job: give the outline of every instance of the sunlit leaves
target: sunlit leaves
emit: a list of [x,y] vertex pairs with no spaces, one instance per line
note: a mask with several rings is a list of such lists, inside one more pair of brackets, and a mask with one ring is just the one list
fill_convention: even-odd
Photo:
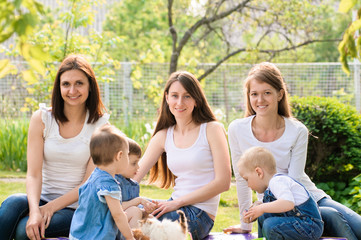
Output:
[[[17,44],[17,48],[22,55],[38,73],[44,75],[44,62],[47,58],[47,54],[42,51],[42,45],[27,42],[29,38],[33,33],[35,28],[39,22],[40,16],[44,11],[42,4],[41,4],[35,0],[17,0],[13,1],[7,0],[0,3],[0,42],[3,42],[10,38],[12,35],[16,35],[18,39]],[[12,68],[9,61],[3,61],[0,77],[4,77],[9,71]]]
[[[25,6],[25,4],[33,3],[29,8],[42,14],[37,22],[32,22],[33,20],[27,15],[22,15],[22,19],[28,19],[31,24],[35,24],[30,34],[27,33],[28,29],[22,26],[17,29],[18,32],[25,32],[26,39],[21,37],[17,38],[17,46],[6,49],[8,55],[18,57],[20,54],[28,63],[25,70],[18,75],[24,82],[28,92],[33,95],[33,100],[25,103],[23,111],[32,111],[38,108],[38,102],[49,102],[53,83],[59,64],[65,56],[71,53],[77,53],[85,55],[88,61],[93,63],[93,67],[98,81],[113,81],[115,72],[119,70],[120,66],[119,62],[109,56],[105,49],[110,46],[119,44],[122,39],[118,38],[113,39],[107,34],[102,34],[90,28],[87,35],[81,34],[81,29],[90,25],[93,21],[98,5],[105,1],[93,0],[82,0],[58,1],[59,8],[54,9],[42,8],[42,5],[35,4],[34,0],[24,0],[14,2],[14,6],[10,4],[15,11],[17,5]],[[0,67],[0,74],[9,72],[9,68]],[[0,62],[1,66],[9,62]]]
[[343,13],[347,13],[349,11],[356,5],[357,1],[358,0],[341,0],[340,4],[339,5],[339,11]]
[[11,64],[9,60],[7,59],[2,59],[4,60],[0,60],[0,79],[2,78],[11,72],[15,70],[15,67],[12,65]]
[[[358,32],[361,28],[361,22],[360,15],[361,7],[356,11],[358,12],[356,18],[349,26],[345,31],[342,40],[339,44],[338,48],[340,55],[339,59],[342,64],[342,68],[347,75],[351,74],[350,73],[348,62],[349,58],[356,58],[360,59],[361,47],[361,42],[360,37]],[[339,11],[344,13],[348,13],[352,9],[356,8],[357,0],[341,0],[339,7]]]

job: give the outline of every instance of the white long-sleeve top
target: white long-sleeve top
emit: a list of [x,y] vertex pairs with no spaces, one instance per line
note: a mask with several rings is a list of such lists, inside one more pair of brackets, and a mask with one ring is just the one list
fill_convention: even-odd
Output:
[[294,119],[284,117],[285,123],[285,129],[283,135],[273,142],[261,142],[253,135],[251,123],[255,115],[252,116],[235,120],[229,125],[228,132],[228,137],[231,153],[233,169],[236,180],[237,193],[241,220],[241,228],[247,230],[251,230],[253,225],[242,222],[242,215],[243,211],[251,206],[252,202],[252,193],[247,183],[239,174],[237,167],[237,163],[243,153],[248,149],[255,146],[263,147],[269,150],[274,155],[276,162],[277,172],[288,175],[303,184],[306,188],[313,196],[316,202],[327,195],[324,191],[317,188],[304,171],[306,162],[308,139],[308,131],[305,125]]

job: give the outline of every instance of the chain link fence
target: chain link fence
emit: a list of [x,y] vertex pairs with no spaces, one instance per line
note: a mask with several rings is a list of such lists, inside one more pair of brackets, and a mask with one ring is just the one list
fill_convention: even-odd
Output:
[[[111,119],[124,121],[126,125],[133,121],[145,121],[150,122],[155,121],[164,85],[168,75],[168,64],[138,64],[125,62],[117,72],[115,76],[110,76],[111,81],[99,83],[101,89],[103,101],[111,114]],[[350,65],[351,73],[349,77],[343,72],[339,63],[297,63],[293,64],[277,64],[283,74],[290,96],[316,96],[337,97],[342,101],[353,105],[360,111],[360,78],[359,74],[360,64],[354,63]],[[218,119],[228,123],[234,119],[240,117],[244,108],[243,87],[243,81],[252,65],[246,64],[223,64],[214,72],[201,82],[207,98]],[[0,117],[5,118],[29,118],[38,103],[44,103],[49,107],[52,83],[45,83],[40,79],[38,84],[50,85],[41,89],[50,89],[42,93],[32,93],[29,86],[24,82],[20,75],[8,75],[0,81]],[[200,73],[210,68],[213,64],[201,64],[196,67],[180,66],[179,69]],[[18,62],[19,69],[23,69],[24,62]],[[31,101],[34,108],[29,107]]]

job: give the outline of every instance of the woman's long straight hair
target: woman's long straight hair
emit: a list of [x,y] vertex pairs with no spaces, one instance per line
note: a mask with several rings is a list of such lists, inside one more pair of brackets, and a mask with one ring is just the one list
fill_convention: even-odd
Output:
[[[172,84],[177,81],[182,84],[182,85],[195,101],[196,105],[192,113],[192,121],[198,124],[207,122],[216,121],[216,118],[209,105],[206,98],[204,93],[198,80],[195,76],[188,72],[184,71],[178,71],[171,74],[164,88],[162,101],[160,109],[160,114],[158,118],[156,126],[154,131],[153,136],[161,130],[166,129],[176,124],[176,120],[174,116],[171,112],[167,103],[166,97]],[[169,188],[170,186],[174,186],[175,176],[171,172],[167,166],[167,159],[166,154],[167,153],[163,152],[160,158],[155,165],[150,169],[149,183],[156,183],[162,188]]]

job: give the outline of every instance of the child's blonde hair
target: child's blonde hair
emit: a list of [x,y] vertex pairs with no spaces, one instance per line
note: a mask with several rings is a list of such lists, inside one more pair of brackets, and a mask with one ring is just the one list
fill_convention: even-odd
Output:
[[124,134],[118,129],[112,125],[104,125],[104,126],[96,130],[93,134],[91,138],[90,145],[90,153],[92,158],[95,165],[107,165],[113,162],[116,155],[121,151],[128,148],[128,142]]
[[266,149],[262,147],[252,147],[244,152],[237,164],[238,170],[240,172],[245,169],[247,171],[252,171],[256,168],[259,167],[266,171],[270,174],[274,174],[277,173],[276,167],[276,163],[274,157],[272,153]]

